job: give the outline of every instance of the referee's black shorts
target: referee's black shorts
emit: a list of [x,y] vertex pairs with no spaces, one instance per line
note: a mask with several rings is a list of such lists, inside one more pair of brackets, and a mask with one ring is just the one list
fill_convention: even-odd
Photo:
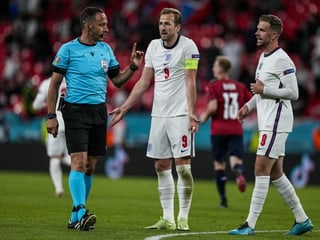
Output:
[[65,102],[64,103],[61,110],[64,119],[66,140],[68,150],[69,154],[76,152],[87,152],[89,156],[104,156],[106,153],[106,139],[107,117],[107,113],[105,103],[99,104],[77,104]]

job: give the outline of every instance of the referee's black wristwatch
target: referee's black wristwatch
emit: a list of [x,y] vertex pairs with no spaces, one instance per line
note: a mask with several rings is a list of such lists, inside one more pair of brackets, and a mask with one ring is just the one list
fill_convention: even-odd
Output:
[[132,64],[131,63],[129,67],[131,71],[132,69],[133,72],[138,70],[139,68],[136,66]]
[[47,115],[47,119],[52,119],[56,118],[56,113],[52,113],[50,111]]

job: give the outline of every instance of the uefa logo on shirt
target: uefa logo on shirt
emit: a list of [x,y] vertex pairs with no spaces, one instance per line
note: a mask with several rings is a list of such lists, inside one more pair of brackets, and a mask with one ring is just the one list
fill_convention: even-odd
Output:
[[54,60],[54,64],[56,65],[60,63],[61,61],[61,60],[60,56],[56,56]]

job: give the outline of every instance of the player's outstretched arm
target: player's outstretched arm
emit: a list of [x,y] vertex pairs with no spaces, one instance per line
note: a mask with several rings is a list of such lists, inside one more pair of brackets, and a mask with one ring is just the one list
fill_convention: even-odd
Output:
[[113,115],[110,122],[109,127],[112,127],[121,120],[126,113],[133,107],[135,103],[139,100],[150,85],[154,72],[152,68],[145,67],[142,73],[141,77],[135,85],[126,101],[120,106],[121,107],[116,108],[109,113],[109,115]]

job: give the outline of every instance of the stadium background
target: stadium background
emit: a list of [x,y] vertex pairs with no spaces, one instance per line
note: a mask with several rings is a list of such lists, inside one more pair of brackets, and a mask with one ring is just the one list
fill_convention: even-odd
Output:
[[[158,0],[140,1],[131,1],[42,0],[20,0],[14,1],[2,0],[0,7],[0,148],[1,157],[0,169],[35,170],[46,171],[48,163],[43,144],[43,120],[46,112],[36,113],[31,109],[31,103],[42,80],[50,75],[51,60],[60,45],[80,34],[79,13],[82,8],[88,5],[100,6],[106,11],[109,22],[109,31],[105,40],[111,45],[115,52],[122,68],[127,66],[132,43],[137,42],[138,48],[144,51],[151,39],[158,38],[158,13],[164,7],[176,7],[181,10],[184,18],[182,34],[194,39],[198,46],[201,54],[198,76],[198,99],[197,108],[200,113],[206,103],[205,96],[206,85],[212,79],[211,66],[216,55],[223,54],[229,56],[234,66],[232,76],[248,86],[254,78],[255,65],[260,52],[256,48],[255,33],[258,16],[264,13],[272,13],[282,17],[284,24],[284,30],[280,43],[287,51],[296,63],[300,95],[299,101],[293,103],[296,120],[294,130],[287,141],[287,171],[296,186],[302,187],[308,184],[318,184],[320,180],[315,176],[319,165],[320,133],[319,119],[320,111],[320,2],[316,0],[285,0],[281,1],[247,0],[162,1]],[[153,163],[144,157],[149,127],[153,90],[152,86],[142,99],[126,117],[128,127],[126,146],[130,161],[126,164],[124,174],[133,175],[153,175]],[[194,170],[197,178],[212,178],[210,154],[209,123],[205,123],[196,137],[197,156],[194,162]],[[252,172],[257,135],[256,130],[256,118],[253,114],[245,124],[246,172],[248,179],[253,179]],[[118,90],[109,83],[108,88],[108,104],[112,106],[112,99],[117,96]],[[140,75],[140,71],[127,83],[123,90],[128,94]],[[105,173],[104,161],[100,161],[98,172]],[[113,154],[112,146],[107,154]]]

